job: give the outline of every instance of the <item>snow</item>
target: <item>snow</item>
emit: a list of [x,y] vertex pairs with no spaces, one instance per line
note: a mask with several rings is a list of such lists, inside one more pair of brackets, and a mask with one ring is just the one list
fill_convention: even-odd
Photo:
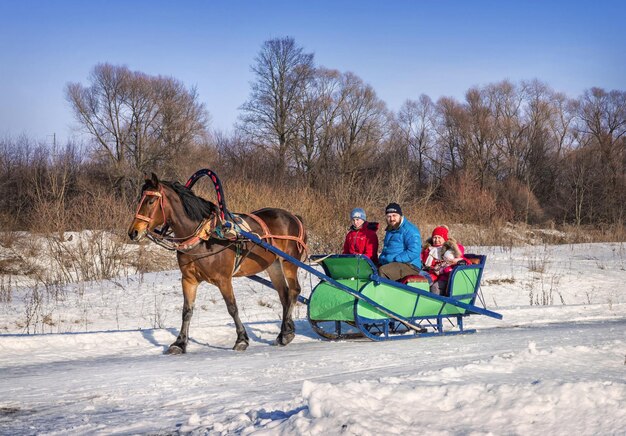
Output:
[[[626,249],[623,243],[509,247],[468,247],[466,251],[488,255],[482,290],[488,308],[504,315],[502,320],[473,315],[466,320],[466,327],[478,330],[473,334],[381,342],[362,340],[327,342],[316,336],[306,321],[306,306],[299,305],[295,311],[297,336],[286,348],[271,345],[280,329],[280,304],[274,291],[247,279],[234,279],[240,315],[250,335],[250,347],[244,352],[231,351],[237,334],[217,288],[201,284],[190,330],[191,339],[186,355],[172,356],[162,354],[179,332],[182,302],[179,270],[145,274],[127,274],[114,280],[86,282],[50,289],[38,289],[39,299],[33,299],[34,287],[18,277],[8,299],[7,280],[0,282],[0,418],[0,434],[21,435],[151,434],[360,435],[429,433],[434,435],[537,434],[626,434]],[[318,280],[302,272],[303,295],[307,295]]]

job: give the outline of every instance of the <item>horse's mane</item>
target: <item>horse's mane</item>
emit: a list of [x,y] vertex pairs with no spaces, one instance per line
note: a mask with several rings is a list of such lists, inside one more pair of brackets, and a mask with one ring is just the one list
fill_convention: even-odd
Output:
[[217,206],[213,203],[195,195],[191,190],[178,182],[159,181],[160,183],[172,189],[180,198],[187,216],[191,219],[196,221],[200,221],[211,216],[213,213],[218,212]]

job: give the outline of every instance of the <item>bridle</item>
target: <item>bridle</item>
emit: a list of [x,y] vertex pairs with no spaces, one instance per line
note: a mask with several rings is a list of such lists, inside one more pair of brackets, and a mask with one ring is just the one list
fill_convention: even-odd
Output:
[[158,205],[161,211],[163,219],[163,225],[164,227],[167,223],[164,206],[165,198],[163,194],[163,188],[160,186],[158,191],[154,190],[146,190],[144,191],[135,215],[135,219],[142,221],[147,222],[148,226],[148,232],[151,232],[150,227],[151,223],[155,220],[154,214],[158,208],[152,208],[148,217],[139,213],[147,197],[157,197]]

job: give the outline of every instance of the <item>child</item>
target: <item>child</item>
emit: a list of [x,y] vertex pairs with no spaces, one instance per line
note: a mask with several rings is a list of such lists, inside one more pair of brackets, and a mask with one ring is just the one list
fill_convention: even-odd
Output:
[[350,217],[351,219],[351,226],[349,231],[345,238],[343,249],[343,254],[362,254],[370,258],[376,266],[378,263],[378,238],[376,232],[379,226],[376,222],[370,223],[366,221],[366,215],[364,210],[360,208],[356,208],[351,211]]
[[433,230],[431,238],[427,239],[421,254],[423,269],[429,273],[432,279],[432,283],[430,289],[432,293],[439,295],[445,295],[451,271],[459,262],[465,261],[464,254],[464,247],[448,235],[448,226],[438,226]]

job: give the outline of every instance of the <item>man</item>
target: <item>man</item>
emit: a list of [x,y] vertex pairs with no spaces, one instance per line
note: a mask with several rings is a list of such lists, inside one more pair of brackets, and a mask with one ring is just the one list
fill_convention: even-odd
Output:
[[400,205],[396,203],[390,203],[385,210],[387,225],[383,248],[379,258],[380,266],[378,275],[396,281],[408,275],[420,275],[422,263],[421,260],[421,237],[419,229],[402,215],[402,211]]

